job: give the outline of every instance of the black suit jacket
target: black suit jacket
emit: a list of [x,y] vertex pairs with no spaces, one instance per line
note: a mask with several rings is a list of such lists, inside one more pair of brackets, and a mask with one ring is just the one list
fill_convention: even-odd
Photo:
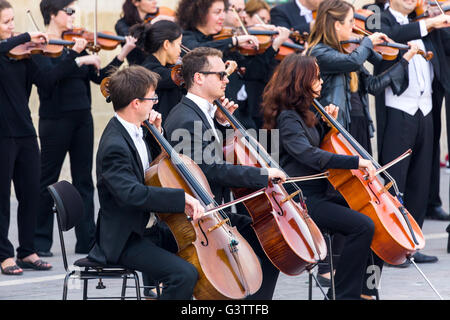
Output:
[[[195,161],[203,171],[209,183],[216,202],[221,203],[225,193],[229,192],[228,188],[237,187],[244,187],[252,189],[259,189],[267,186],[268,183],[267,170],[253,167],[239,166],[228,163],[223,160],[222,141],[217,141],[213,134],[205,134],[207,130],[212,129],[205,115],[197,105],[190,99],[183,97],[180,103],[173,108],[165,122],[164,128],[169,142],[174,146],[177,151],[185,154]],[[220,134],[224,132],[223,128],[219,128]]]
[[278,26],[282,26],[289,29],[293,28],[301,33],[305,32],[310,33],[310,25],[306,21],[304,17],[300,15],[300,9],[294,0],[289,2],[284,4],[278,5],[272,8],[270,12],[271,20],[271,24]]
[[[102,263],[117,263],[120,256],[130,235],[134,233],[142,236],[148,221],[150,212],[165,213],[184,213],[185,203],[184,190],[146,186],[142,165],[137,149],[127,131],[114,116],[109,122],[102,135],[98,149],[96,162],[97,184],[100,206],[97,224],[96,244],[89,254],[89,258]],[[149,161],[152,157],[151,153],[158,149],[153,146],[149,151]]]
[[[449,63],[445,55],[446,47],[450,45],[443,43],[445,36],[445,29],[441,30],[434,30],[425,37],[421,38],[419,22],[413,22],[403,25],[399,24],[389,10],[385,10],[380,15],[380,28],[370,30],[373,31],[379,31],[384,33],[396,42],[405,44],[409,41],[417,39],[422,39],[427,51],[432,51],[435,55],[431,61],[433,67],[435,79],[441,82],[446,89],[450,86]],[[386,124],[385,98],[384,92],[376,96],[377,137],[378,141],[378,152],[381,152],[383,145],[384,131]],[[390,61],[384,60],[375,66],[375,74],[379,74],[400,60],[403,55],[406,51],[400,51],[396,60]]]

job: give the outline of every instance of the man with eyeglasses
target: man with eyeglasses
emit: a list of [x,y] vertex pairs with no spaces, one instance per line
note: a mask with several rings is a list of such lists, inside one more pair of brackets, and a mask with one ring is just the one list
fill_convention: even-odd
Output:
[[[207,178],[216,202],[221,204],[230,188],[239,187],[254,189],[259,189],[267,186],[269,181],[275,179],[286,180],[284,173],[277,169],[271,168],[267,170],[254,167],[234,165],[224,161],[222,152],[223,134],[226,130],[227,118],[214,106],[214,100],[224,97],[226,87],[229,81],[225,71],[225,64],[222,60],[222,52],[213,48],[201,47],[193,50],[184,56],[182,62],[183,77],[188,93],[170,112],[164,124],[165,132],[169,142],[178,150],[183,152],[197,163]],[[251,226],[252,220],[248,215],[230,212],[229,217],[232,225],[236,226],[241,235],[248,241],[260,259],[263,272],[263,282],[260,289],[247,299],[272,299],[279,272],[272,264],[266,256]],[[232,113],[236,110],[237,105],[227,99],[222,99],[223,106]]]
[[140,126],[145,119],[162,133],[161,114],[152,109],[158,98],[155,94],[159,75],[141,66],[136,65],[116,71],[111,77],[109,83],[109,91],[115,114],[108,123],[101,137],[96,159],[97,186],[100,206],[97,223],[96,243],[90,252],[88,258],[103,264],[119,264],[125,267],[143,272],[144,285],[150,285],[149,278],[156,279],[164,284],[160,299],[191,299],[198,277],[198,273],[195,267],[175,254],[178,248],[169,229],[156,217],[155,213],[168,214],[187,214],[196,219],[202,217],[205,211],[199,201],[180,189],[145,186],[145,173],[149,168],[151,162],[161,151],[153,136]]

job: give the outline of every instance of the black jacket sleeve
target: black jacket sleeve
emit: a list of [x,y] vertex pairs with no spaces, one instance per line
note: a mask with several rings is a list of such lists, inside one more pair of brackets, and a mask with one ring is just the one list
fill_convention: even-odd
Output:
[[359,160],[357,156],[338,155],[321,149],[311,144],[303,127],[296,117],[290,112],[282,112],[277,119],[278,128],[280,128],[280,142],[284,150],[294,158],[298,162],[305,166],[313,169],[317,171],[323,171],[330,168],[343,169],[357,169]]
[[390,87],[395,95],[399,95],[403,93],[407,88],[409,84],[408,67],[408,61],[402,58],[399,62],[392,66],[388,69],[376,76],[368,75],[366,73],[366,91],[373,95],[377,95],[383,93],[386,88]]

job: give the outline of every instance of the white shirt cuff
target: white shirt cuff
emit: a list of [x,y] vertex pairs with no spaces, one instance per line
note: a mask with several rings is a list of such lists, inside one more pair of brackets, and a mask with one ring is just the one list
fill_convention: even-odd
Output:
[[422,38],[428,35],[428,31],[426,27],[425,21],[421,20],[419,22],[421,36]]

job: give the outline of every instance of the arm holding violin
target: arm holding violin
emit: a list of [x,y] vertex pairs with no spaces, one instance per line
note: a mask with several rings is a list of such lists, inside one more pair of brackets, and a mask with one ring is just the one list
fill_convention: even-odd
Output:
[[143,65],[143,66],[149,70],[150,70],[159,74],[160,78],[158,82],[158,89],[169,89],[176,88],[179,86],[172,80],[171,73],[171,69],[167,67],[163,66],[159,63],[154,62],[150,62],[146,60]]
[[324,44],[319,44],[312,49],[310,55],[315,56],[317,59],[321,72],[333,74],[334,73],[340,73],[358,71],[360,68],[372,53],[373,45],[369,38],[365,37],[361,42],[358,48],[349,54],[342,53]]
[[22,34],[15,36],[11,37],[11,38],[0,41],[0,54],[7,53],[12,49],[21,44],[31,41],[31,38],[29,33],[22,33]]
[[310,32],[310,24],[306,22],[306,19],[298,14],[295,25],[290,23],[290,21],[286,13],[283,9],[286,9],[286,5],[281,5],[273,7],[270,11],[271,24],[284,27],[288,29],[293,29],[300,32],[301,34],[305,32],[308,33]]
[[182,43],[188,48],[192,50],[197,47],[208,47],[215,48],[223,52],[230,49],[234,47],[233,42],[233,38],[230,38],[218,40],[213,40],[203,41],[204,35],[197,31],[185,30],[183,33]]
[[420,24],[419,22],[414,22],[407,24],[400,25],[395,19],[389,11],[381,12],[380,21],[380,29],[371,28],[373,29],[367,28],[371,31],[376,32],[376,31],[381,32],[385,34],[394,41],[400,43],[405,43],[409,41],[422,38],[422,34]]
[[52,58],[41,55],[33,55],[30,62],[30,65],[32,77],[32,82],[38,87],[46,92],[52,92],[54,87],[58,82],[74,73],[78,68],[74,58],[78,58],[78,53],[69,49],[68,53],[57,62]]

